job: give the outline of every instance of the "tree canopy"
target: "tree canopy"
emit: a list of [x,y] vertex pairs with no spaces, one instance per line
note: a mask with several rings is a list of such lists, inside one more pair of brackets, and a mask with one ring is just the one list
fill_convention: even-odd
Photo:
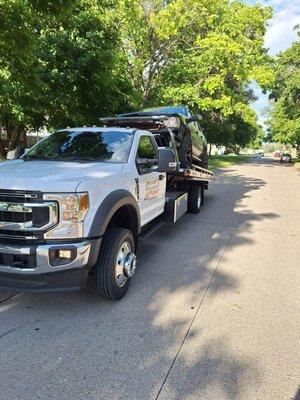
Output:
[[274,101],[269,122],[271,137],[274,141],[293,145],[294,146],[300,146],[300,42],[294,42],[291,47],[284,52],[280,53],[276,61],[276,70],[274,87],[271,93],[270,98]]
[[[256,121],[256,115],[248,103],[255,98],[248,85],[254,80],[265,90],[271,87],[273,80],[272,60],[263,46],[266,22],[271,16],[271,9],[259,5],[251,6],[237,1],[231,2],[224,0],[183,0],[142,2],[138,0],[129,1],[123,0],[125,20],[128,26],[123,35],[127,38],[125,50],[130,54],[130,72],[138,92],[143,95],[141,100],[144,105],[167,104],[186,104],[192,109],[201,113],[204,118],[203,125],[209,141],[216,144],[235,144],[246,145],[259,131]],[[131,23],[134,14],[136,17],[134,27]]]
[[246,146],[260,131],[256,121],[256,116],[249,104],[254,97],[249,85],[254,80],[265,90],[271,88],[273,81],[272,61],[262,45],[267,21],[271,16],[271,9],[260,5],[248,5],[240,1],[218,0],[58,0],[45,1],[27,0],[0,0],[0,123],[0,127],[8,133],[9,147],[13,149],[23,131],[42,127],[55,128],[70,125],[97,124],[99,116],[109,115],[142,107],[169,104],[184,104],[203,115],[203,125],[209,142],[218,144]]

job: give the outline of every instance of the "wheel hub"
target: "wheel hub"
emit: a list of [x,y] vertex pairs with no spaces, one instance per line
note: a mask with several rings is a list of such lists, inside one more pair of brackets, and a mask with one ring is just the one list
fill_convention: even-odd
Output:
[[135,271],[136,267],[137,259],[135,253],[132,251],[130,243],[126,240],[120,247],[117,257],[115,269],[115,280],[118,287],[124,286],[128,279],[132,277]]
[[128,278],[132,278],[133,275],[135,271],[137,262],[137,258],[135,254],[132,251],[131,253],[127,255],[124,265],[124,271],[126,275]]

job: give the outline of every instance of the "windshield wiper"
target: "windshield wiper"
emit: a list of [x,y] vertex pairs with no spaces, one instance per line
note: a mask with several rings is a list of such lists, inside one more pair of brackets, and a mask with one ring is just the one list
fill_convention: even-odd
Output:
[[43,160],[47,161],[50,160],[56,160],[55,158],[40,156],[25,156],[21,158],[25,161]]
[[67,157],[65,158],[61,158],[61,161],[67,161],[84,162],[94,162],[98,161],[97,159],[90,157]]
[[41,156],[25,156],[21,158],[26,161],[37,160],[53,161],[70,162],[102,162],[92,157],[58,157],[54,158]]

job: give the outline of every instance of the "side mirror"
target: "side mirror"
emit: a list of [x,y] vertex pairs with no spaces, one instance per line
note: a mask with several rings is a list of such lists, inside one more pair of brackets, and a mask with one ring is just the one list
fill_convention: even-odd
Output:
[[202,115],[198,114],[195,114],[193,115],[187,119],[187,121],[188,123],[193,122],[200,122],[202,119]]
[[158,159],[139,158],[137,158],[136,161],[136,165],[139,172],[141,174],[147,173],[151,171],[157,171],[158,169]]
[[173,150],[169,148],[159,148],[158,165],[159,172],[173,172],[176,170],[177,166],[176,158],[175,154]]

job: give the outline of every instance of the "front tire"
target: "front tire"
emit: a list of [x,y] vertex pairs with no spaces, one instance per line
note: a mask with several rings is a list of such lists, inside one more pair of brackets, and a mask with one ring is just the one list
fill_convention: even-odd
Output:
[[104,235],[98,260],[94,268],[94,279],[96,288],[98,293],[102,298],[115,301],[121,299],[126,293],[129,287],[130,281],[135,269],[136,264],[135,247],[135,242],[132,232],[125,228],[111,227]]

